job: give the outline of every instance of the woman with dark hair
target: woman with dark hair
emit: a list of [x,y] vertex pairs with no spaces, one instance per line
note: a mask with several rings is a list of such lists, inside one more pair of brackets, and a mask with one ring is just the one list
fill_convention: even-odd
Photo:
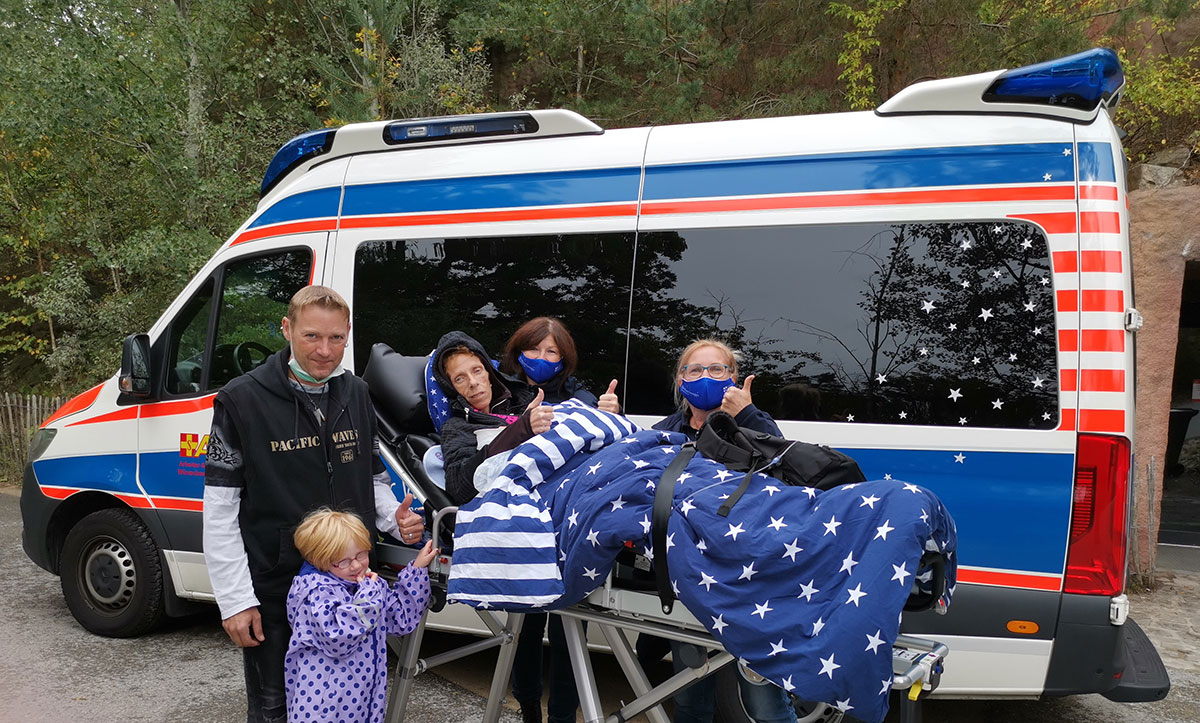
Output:
[[575,342],[566,326],[558,318],[542,316],[532,319],[521,325],[506,342],[500,361],[500,372],[509,377],[518,379],[545,392],[545,401],[556,405],[572,397],[586,404],[611,413],[619,413],[620,407],[615,390],[618,383],[616,379],[611,381],[606,392],[598,398],[582,386],[574,375],[578,364],[578,355]]
[[[619,414],[620,406],[615,392],[617,380],[612,380],[606,392],[598,398],[582,386],[575,376],[579,360],[576,345],[567,327],[558,319],[544,316],[532,319],[521,325],[506,342],[500,361],[500,372],[508,379],[518,379],[544,392],[546,402],[554,404],[573,398],[604,411]],[[512,693],[520,706],[524,723],[542,723],[542,642],[548,628],[550,647],[549,699],[547,709],[549,723],[573,723],[576,719],[578,695],[560,618],[542,613],[528,613],[525,618],[518,642],[512,677]]]

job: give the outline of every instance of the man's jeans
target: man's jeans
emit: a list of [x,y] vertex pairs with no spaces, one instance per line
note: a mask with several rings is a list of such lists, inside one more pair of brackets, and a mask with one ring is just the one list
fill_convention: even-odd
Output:
[[[797,718],[786,693],[776,685],[769,683],[758,685],[746,680],[738,671],[737,677],[743,706],[748,716],[758,723],[796,723]],[[709,676],[674,695],[675,711],[672,723],[712,723],[714,717],[715,697],[715,676]],[[671,641],[675,672],[681,672],[685,667],[681,661],[680,648],[687,644]]]
[[247,723],[285,723],[287,718],[285,680],[285,657],[292,631],[287,620],[285,602],[282,598],[277,601],[265,601],[258,607],[262,620],[262,628],[265,639],[256,647],[243,648],[245,681],[247,696]]

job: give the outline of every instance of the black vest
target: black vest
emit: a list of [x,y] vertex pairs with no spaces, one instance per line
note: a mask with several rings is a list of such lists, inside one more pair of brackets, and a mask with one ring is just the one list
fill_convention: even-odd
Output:
[[318,423],[307,393],[294,389],[286,376],[290,350],[285,347],[256,369],[233,380],[219,392],[213,403],[224,408],[240,436],[245,481],[238,518],[256,596],[285,596],[303,561],[293,542],[293,530],[309,511],[323,506],[358,513],[374,540],[373,442],[376,422],[366,383],[349,373],[329,380],[326,424]]

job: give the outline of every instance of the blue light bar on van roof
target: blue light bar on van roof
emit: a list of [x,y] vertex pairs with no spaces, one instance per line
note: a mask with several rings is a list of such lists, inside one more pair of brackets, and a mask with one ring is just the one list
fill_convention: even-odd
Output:
[[539,125],[532,115],[527,113],[519,113],[485,117],[463,117],[455,118],[408,120],[388,124],[384,129],[383,137],[385,142],[390,145],[434,141],[445,141],[492,136],[533,134],[538,131]]
[[1098,48],[1066,57],[1007,71],[998,77],[983,94],[983,101],[994,103],[1022,103],[1053,106],[1063,106],[1084,111],[1094,110],[1101,102],[1111,105],[1110,101],[1124,85],[1124,76],[1116,52],[1105,48]]
[[260,199],[264,196],[285,176],[300,163],[328,152],[332,146],[336,129],[318,129],[298,135],[283,145],[276,153],[265,172],[260,190]]

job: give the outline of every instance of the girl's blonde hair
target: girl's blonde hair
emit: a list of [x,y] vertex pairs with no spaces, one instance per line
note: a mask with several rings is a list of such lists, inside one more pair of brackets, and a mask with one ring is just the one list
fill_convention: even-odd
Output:
[[679,390],[679,383],[682,378],[682,368],[685,362],[694,352],[703,347],[710,346],[715,348],[722,352],[731,371],[731,378],[736,378],[738,374],[738,364],[740,353],[735,351],[727,344],[722,341],[710,338],[703,338],[695,341],[688,345],[680,355],[674,369],[672,386],[674,401],[680,410],[686,411],[688,407]]
[[295,531],[293,537],[296,548],[307,561],[322,571],[329,571],[334,563],[342,559],[346,549],[353,544],[367,550],[371,548],[370,534],[361,519],[354,513],[337,511],[324,507],[308,513]]

